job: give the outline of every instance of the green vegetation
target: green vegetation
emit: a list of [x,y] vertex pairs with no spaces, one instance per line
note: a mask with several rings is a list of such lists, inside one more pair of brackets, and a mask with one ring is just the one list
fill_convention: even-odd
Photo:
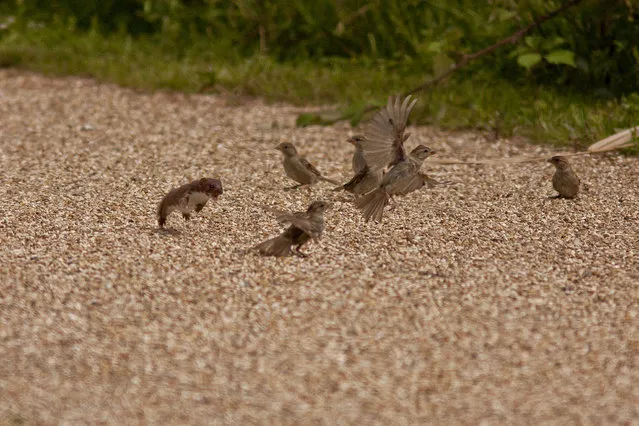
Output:
[[[446,71],[455,62],[510,35],[560,5],[560,1],[407,0],[399,2],[370,0],[13,0],[0,6],[0,67],[14,66],[54,74],[79,74],[146,90],[167,89],[194,92],[219,92],[254,95],[301,104],[338,104],[357,121],[364,106],[382,104],[390,93],[402,93]],[[433,123],[445,128],[479,128],[507,136],[515,134],[550,143],[584,146],[623,128],[639,125],[639,29],[637,0],[586,0],[546,23],[515,45],[508,45],[456,72],[450,79],[420,94],[421,101],[415,115],[421,123]]]

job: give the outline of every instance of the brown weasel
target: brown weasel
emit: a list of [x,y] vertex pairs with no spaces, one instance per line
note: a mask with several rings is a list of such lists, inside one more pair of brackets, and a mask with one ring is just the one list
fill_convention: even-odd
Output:
[[200,212],[210,198],[215,199],[223,193],[222,185],[220,179],[208,178],[203,178],[173,189],[166,194],[160,203],[157,210],[158,220],[158,224],[161,228],[165,225],[167,217],[175,210],[182,212],[182,215],[185,220],[189,220],[193,211]]

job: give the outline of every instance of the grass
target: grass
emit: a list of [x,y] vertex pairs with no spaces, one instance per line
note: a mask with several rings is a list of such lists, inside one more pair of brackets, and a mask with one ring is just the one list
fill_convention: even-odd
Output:
[[[383,103],[390,93],[400,93],[418,85],[430,76],[414,60],[394,61],[363,58],[352,60],[326,58],[320,61],[278,62],[266,55],[256,55],[246,58],[233,54],[232,47],[212,44],[204,41],[185,46],[176,46],[157,38],[136,38],[122,34],[104,35],[96,31],[80,32],[59,27],[21,27],[14,25],[0,31],[0,66],[22,68],[52,75],[82,75],[142,90],[172,90],[188,92],[229,92],[239,95],[261,96],[268,100],[292,102],[296,104],[341,105],[342,111],[360,117],[359,113],[366,105]],[[595,94],[560,91],[556,88],[528,85],[525,80],[510,81],[482,69],[482,63],[478,62],[435,89],[422,93],[415,115],[418,122],[436,125],[446,129],[483,129],[501,136],[523,136],[535,141],[565,146],[582,147],[624,128],[638,125],[639,95],[635,94],[622,99],[600,99]]]

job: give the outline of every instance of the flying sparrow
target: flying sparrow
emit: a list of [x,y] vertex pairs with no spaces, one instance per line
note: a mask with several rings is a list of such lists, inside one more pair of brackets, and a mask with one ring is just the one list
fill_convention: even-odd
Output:
[[210,198],[215,199],[223,193],[222,185],[220,179],[208,178],[203,178],[173,189],[164,196],[158,207],[157,213],[158,217],[158,224],[160,228],[164,227],[168,216],[175,210],[179,210],[185,220],[189,220],[193,211],[200,212]]
[[576,197],[579,191],[580,180],[579,179],[572,169],[566,157],[560,156],[554,156],[547,161],[555,166],[556,170],[552,178],[552,183],[553,187],[558,193],[558,195],[552,198],[572,198]]
[[292,143],[285,142],[280,144],[275,148],[284,154],[283,165],[287,176],[299,184],[292,188],[296,188],[305,185],[312,185],[320,181],[325,181],[338,185],[336,181],[324,177],[314,166],[303,157],[298,154],[296,149]]
[[[300,251],[301,247],[311,239],[318,240],[321,236],[324,229],[324,212],[330,207],[329,203],[322,201],[316,201],[310,204],[306,212],[301,212],[291,213],[275,211],[277,222],[291,224],[283,233],[276,237],[268,240],[257,245],[253,249],[262,255],[269,256],[290,256],[294,254],[301,257],[308,256]],[[295,251],[291,248],[296,245]]]
[[367,164],[374,172],[390,167],[388,171],[383,177],[377,188],[355,200],[355,205],[362,211],[366,221],[373,219],[377,221],[381,220],[384,208],[390,201],[391,197],[395,195],[404,195],[414,191],[424,186],[435,182],[419,171],[424,159],[434,154],[433,150],[423,145],[418,146],[407,155],[404,144],[411,134],[405,132],[409,114],[414,107],[416,101],[407,96],[402,102],[399,97],[389,97],[388,103],[373,117],[366,130],[366,136],[361,142],[363,154]]
[[397,195],[405,195],[422,187],[431,181],[428,176],[419,172],[421,166],[424,160],[428,157],[435,154],[435,151],[423,145],[418,145],[409,155],[398,162],[384,175],[378,187],[372,191],[360,197],[355,200],[355,206],[363,212],[364,218],[368,221],[372,219],[379,222],[383,216],[384,207],[389,203],[392,196]]

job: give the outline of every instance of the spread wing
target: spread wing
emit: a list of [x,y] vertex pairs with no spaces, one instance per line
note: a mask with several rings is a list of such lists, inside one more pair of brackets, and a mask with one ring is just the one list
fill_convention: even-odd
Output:
[[375,115],[369,124],[366,130],[366,140],[362,141],[362,147],[365,159],[369,166],[375,170],[383,168],[389,165],[394,165],[406,158],[406,153],[403,145],[405,141],[411,134],[404,134],[406,127],[408,118],[417,100],[415,99],[411,101],[411,96],[408,96],[400,103],[400,97],[389,97],[388,104]]
[[407,179],[403,181],[398,183],[393,192],[394,195],[405,195],[415,191],[427,185],[431,188],[438,183],[438,182],[433,179],[429,178],[426,174],[418,173]]
[[320,172],[309,162],[303,157],[300,157],[300,161],[303,166],[307,169],[314,174],[318,176],[322,176]]
[[281,223],[288,223],[300,229],[304,232],[311,236],[315,240],[320,238],[322,232],[321,227],[316,222],[311,219],[310,215],[306,212],[297,212],[295,213],[281,213],[276,216],[276,220]]
[[304,232],[308,234],[314,239],[319,239],[322,232],[321,225],[312,220],[308,212],[300,212],[290,213],[268,207],[263,208],[273,213],[276,219],[279,223],[292,225],[300,229]]

